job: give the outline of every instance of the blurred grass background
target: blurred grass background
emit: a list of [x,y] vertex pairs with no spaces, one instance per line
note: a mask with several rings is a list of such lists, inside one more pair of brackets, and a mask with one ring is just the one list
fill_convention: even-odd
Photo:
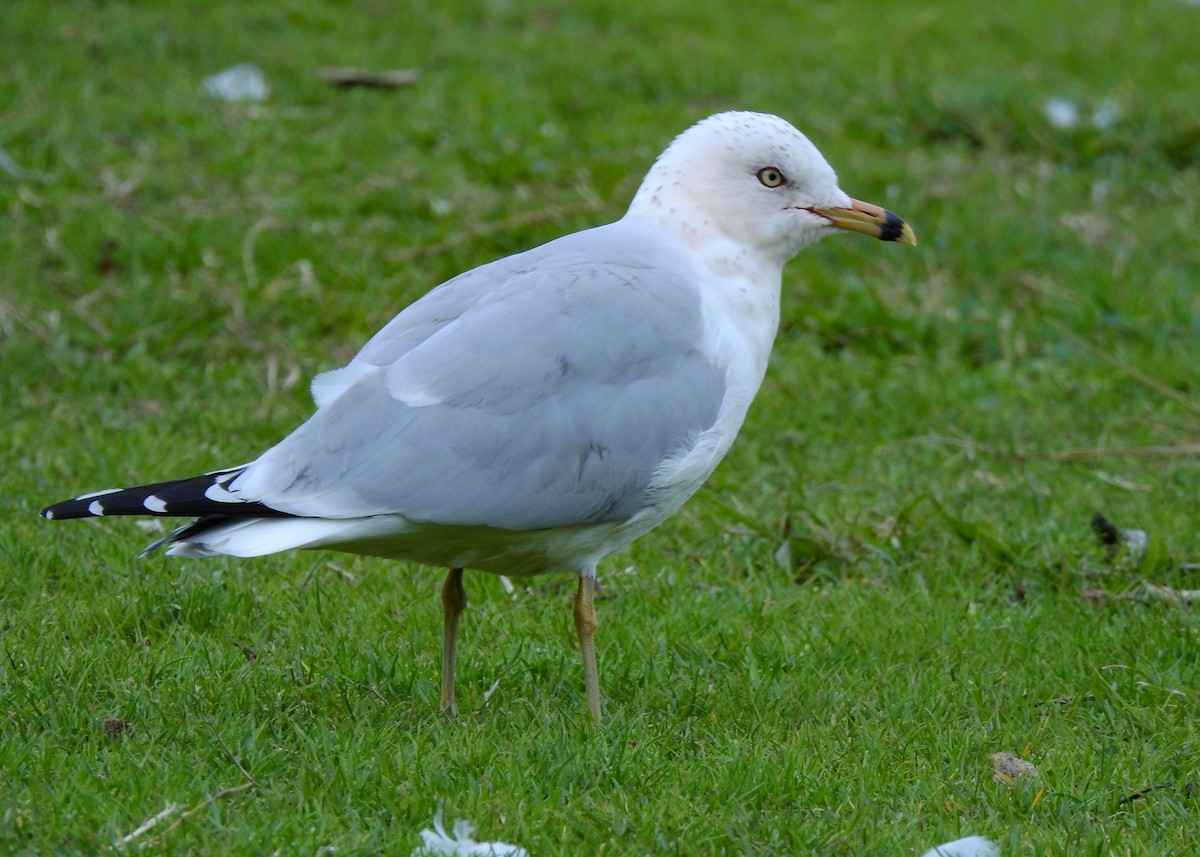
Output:
[[[713,2],[93,2],[6,2],[0,15],[0,335],[0,534],[0,712],[0,846],[12,854],[104,850],[170,803],[186,809],[253,778],[169,831],[139,836],[164,852],[407,853],[438,806],[536,854],[627,853],[911,854],[968,832],[991,836],[1007,854],[1182,854],[1197,851],[1197,692],[1196,570],[1200,154],[1200,7],[1190,2],[779,4],[751,8]],[[770,376],[729,459],[683,514],[601,568],[600,659],[608,719],[598,731],[586,728],[566,581],[545,577],[509,596],[495,579],[468,575],[472,606],[462,629],[459,722],[437,718],[438,573],[393,563],[319,553],[245,561],[132,560],[150,535],[131,520],[57,527],[35,517],[40,506],[83,490],[181,476],[251,459],[310,413],[307,379],[344,361],[401,307],[460,270],[620,215],[650,162],[676,133],[709,113],[730,108],[776,112],[810,134],[853,195],[895,209],[918,230],[916,251],[856,239],[828,240],[788,266],[781,328]],[[226,104],[201,91],[204,78],[242,61],[259,65],[272,91],[265,103]],[[335,90],[316,75],[328,65],[420,69],[418,84],[398,91]],[[1106,557],[1088,526],[1093,512],[1149,534],[1147,555]],[[1028,757],[1042,772],[1037,784],[1012,788],[991,781],[990,753]]]

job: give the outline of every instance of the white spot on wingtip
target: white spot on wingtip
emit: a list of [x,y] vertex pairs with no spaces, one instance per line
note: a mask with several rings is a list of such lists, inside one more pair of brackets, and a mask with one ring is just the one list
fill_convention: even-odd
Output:
[[89,514],[96,516],[104,516],[104,509],[99,500],[95,500],[89,504],[88,509]]
[[48,520],[53,520],[55,517],[53,511],[48,510],[43,513],[43,517]]
[[166,513],[167,509],[167,505],[165,501],[160,498],[156,495],[149,495],[144,499],[143,504],[149,511],[157,513]]
[[216,502],[233,503],[240,503],[245,502],[245,499],[234,493],[227,490],[224,486],[219,483],[214,483],[205,491],[204,496],[208,499]]

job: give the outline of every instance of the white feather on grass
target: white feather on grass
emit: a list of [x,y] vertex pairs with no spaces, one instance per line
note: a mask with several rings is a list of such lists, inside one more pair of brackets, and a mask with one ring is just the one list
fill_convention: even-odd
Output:
[[933,847],[921,857],[999,857],[999,851],[993,843],[981,836],[971,836]]
[[456,820],[452,825],[453,835],[448,835],[444,829],[442,813],[439,809],[434,818],[432,830],[426,829],[421,831],[422,844],[413,851],[411,857],[528,857],[527,853],[522,847],[502,842],[478,842],[472,839],[473,825],[465,819]]

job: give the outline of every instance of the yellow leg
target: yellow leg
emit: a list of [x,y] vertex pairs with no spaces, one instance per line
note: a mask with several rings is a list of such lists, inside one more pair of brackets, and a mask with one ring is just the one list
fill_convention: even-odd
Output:
[[457,714],[454,698],[454,684],[456,657],[456,641],[459,616],[467,604],[467,597],[462,582],[463,568],[449,569],[441,590],[444,624],[443,634],[442,663],[441,711],[447,718],[454,718]]
[[594,576],[581,576],[574,604],[574,617],[583,659],[586,699],[588,708],[596,722],[601,721],[601,713],[595,645],[595,634],[597,623],[594,605]]

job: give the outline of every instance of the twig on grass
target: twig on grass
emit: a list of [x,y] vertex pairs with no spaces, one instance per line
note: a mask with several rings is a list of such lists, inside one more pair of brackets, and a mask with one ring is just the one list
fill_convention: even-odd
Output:
[[[216,802],[256,787],[258,784],[242,767],[234,758],[235,763],[248,781],[236,786],[226,788],[210,796],[183,813],[160,833],[151,839],[139,843],[138,847],[143,848],[159,843],[169,834],[186,821]],[[168,803],[164,810],[148,819],[132,832],[118,840],[115,846],[119,851],[125,849],[135,840],[175,813],[181,808],[179,804]]]
[[367,684],[359,683],[357,687],[368,692],[384,705],[389,705],[388,701],[373,684]]
[[1165,602],[1174,605],[1189,604],[1200,601],[1200,590],[1188,590],[1158,585],[1145,581],[1142,585],[1144,593],[1151,599]]
[[218,801],[256,787],[257,783],[252,780],[240,785],[224,789],[202,801],[182,814],[156,838],[160,839],[166,836],[188,819],[193,817],[210,805]]
[[[1044,456],[1056,461],[1066,461],[1084,458],[1115,457],[1148,458],[1160,458],[1182,456],[1200,456],[1200,444],[1190,444],[1162,445],[1139,447],[1099,448],[1074,448],[1048,453]],[[1025,457],[1038,457],[1036,453]]]
[[144,820],[139,826],[116,842],[115,847],[119,850],[126,848],[129,844],[164,820],[172,815],[180,809],[179,804],[169,803],[161,812]]
[[1062,462],[1098,458],[1136,458],[1147,459],[1200,456],[1200,443],[1163,444],[1140,447],[1089,447],[1069,448],[1061,450],[1007,452],[967,437],[930,434],[893,442],[879,447],[878,451],[909,444],[921,444],[949,446],[959,449],[972,461],[978,454],[1018,461],[1043,460]]
[[[203,721],[213,732],[214,737],[231,760],[247,781],[239,785],[225,788],[202,801],[183,813],[155,837],[139,844],[140,849],[159,842],[186,820],[193,817],[215,802],[259,786],[220,736],[211,722],[202,716]],[[169,803],[163,811],[145,821],[129,834],[118,840],[114,847],[122,851],[138,838],[181,809],[179,804]]]
[[497,679],[489,689],[484,693],[482,702],[485,707],[490,699],[500,687],[501,680]]
[[242,261],[244,274],[249,290],[253,292],[258,287],[258,271],[255,259],[256,244],[261,234],[267,230],[277,228],[280,224],[276,218],[268,216],[260,219],[250,226],[243,237],[242,252]]
[[248,773],[239,760],[221,737],[210,720],[202,715],[201,718],[212,732],[214,737],[220,745],[229,758],[243,775],[250,785],[255,786],[259,785],[253,777]]
[[[969,461],[974,461],[978,454],[981,453],[1002,458],[1006,454],[995,448],[982,443],[955,426],[949,426],[950,435],[934,434],[918,436],[904,439],[881,445],[876,449],[876,453],[885,452],[897,447],[919,444],[926,444],[936,446],[948,446],[953,447],[961,451]],[[1020,458],[1021,454],[1015,456]]]
[[1081,588],[1080,595],[1085,599],[1095,604],[1102,605],[1114,601],[1125,601],[1144,605],[1160,603],[1178,607],[1200,602],[1200,590],[1177,589],[1144,581],[1125,593],[1118,593],[1086,586]]

